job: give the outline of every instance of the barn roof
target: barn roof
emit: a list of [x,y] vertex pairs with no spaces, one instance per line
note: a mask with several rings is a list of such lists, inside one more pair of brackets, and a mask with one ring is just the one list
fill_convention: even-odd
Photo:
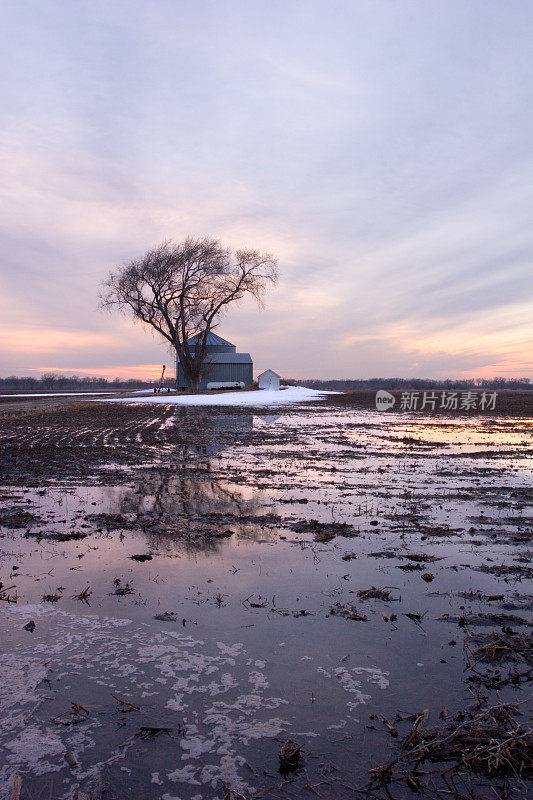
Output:
[[237,363],[253,363],[250,353],[218,353],[216,352],[207,354],[205,362],[208,363],[236,364]]
[[[209,346],[217,345],[215,346],[229,345],[234,346],[232,343],[224,339],[213,332],[209,332],[207,338],[206,344]],[[196,344],[201,334],[196,334],[188,339],[189,346]]]

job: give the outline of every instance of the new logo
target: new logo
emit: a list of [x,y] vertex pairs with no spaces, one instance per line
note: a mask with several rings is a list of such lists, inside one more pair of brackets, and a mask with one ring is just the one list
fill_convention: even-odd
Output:
[[395,403],[395,397],[390,393],[384,390],[379,390],[376,394],[375,403],[376,401],[376,407],[378,411],[384,411],[388,409],[393,407]]

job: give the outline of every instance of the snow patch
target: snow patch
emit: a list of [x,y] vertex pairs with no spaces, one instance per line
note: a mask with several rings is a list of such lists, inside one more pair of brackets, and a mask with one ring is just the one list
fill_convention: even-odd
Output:
[[267,390],[227,392],[218,394],[178,395],[169,396],[154,394],[147,396],[133,396],[122,398],[111,398],[103,400],[97,400],[94,402],[154,403],[158,404],[188,406],[279,406],[289,404],[307,402],[317,400],[328,394],[337,394],[339,392],[321,391],[303,387],[289,387],[282,390]]

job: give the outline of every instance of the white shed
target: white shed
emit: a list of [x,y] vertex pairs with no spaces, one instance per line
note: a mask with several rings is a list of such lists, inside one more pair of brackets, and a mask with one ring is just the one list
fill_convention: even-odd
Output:
[[261,389],[280,390],[280,380],[281,376],[276,373],[273,370],[269,369],[262,373],[258,377],[258,388]]

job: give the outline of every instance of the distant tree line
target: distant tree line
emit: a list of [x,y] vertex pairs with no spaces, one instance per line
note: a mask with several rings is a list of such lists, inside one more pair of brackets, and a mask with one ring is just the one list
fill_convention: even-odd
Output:
[[42,374],[41,378],[31,377],[20,377],[12,376],[0,379],[0,390],[33,391],[96,391],[100,390],[105,391],[131,390],[151,387],[154,382],[133,379],[123,380],[118,377],[111,379],[99,377],[67,376],[50,372]]
[[300,380],[294,380],[290,379],[282,382],[292,385],[299,385],[317,389],[329,389],[339,391],[385,389],[390,391],[439,389],[450,390],[474,389],[479,390],[487,389],[496,390],[512,389],[533,390],[533,384],[528,377],[516,378],[495,377],[491,379],[482,378],[462,379],[455,380],[449,379],[394,378],[350,379],[342,379],[320,380],[316,379]]
[[[285,379],[281,382],[286,385],[298,385],[318,389],[330,389],[339,391],[385,389],[392,391],[436,389],[452,390],[459,389],[488,389],[497,390],[510,389],[533,390],[533,382],[528,377],[518,378],[495,377],[491,379],[480,378],[456,380],[448,379],[441,380],[433,379],[404,378],[340,379],[321,380],[317,379],[298,380],[294,379]],[[129,379],[125,380],[118,377],[111,379],[99,377],[70,376],[49,372],[39,377],[22,377],[12,376],[0,379],[0,391],[125,391],[153,387],[158,380]],[[175,382],[172,376],[165,380],[165,385],[174,386]]]

